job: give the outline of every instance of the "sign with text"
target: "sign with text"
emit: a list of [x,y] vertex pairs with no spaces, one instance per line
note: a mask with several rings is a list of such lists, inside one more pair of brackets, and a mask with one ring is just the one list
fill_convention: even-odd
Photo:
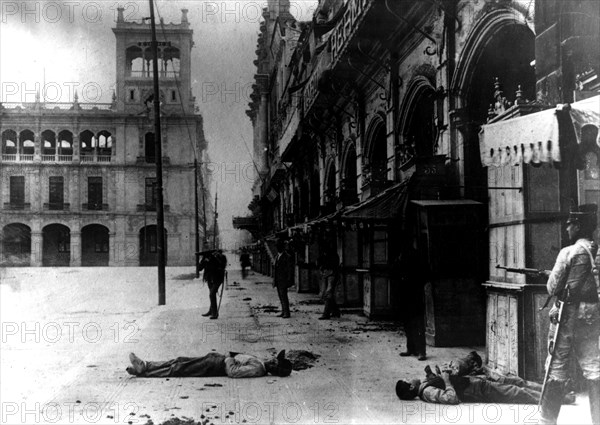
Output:
[[354,31],[356,27],[372,4],[374,0],[350,0],[342,18],[337,24],[333,31],[331,38],[332,61],[335,63]]

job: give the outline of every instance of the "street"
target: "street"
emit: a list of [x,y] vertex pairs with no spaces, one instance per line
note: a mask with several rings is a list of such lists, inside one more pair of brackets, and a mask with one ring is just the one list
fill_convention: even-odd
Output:
[[[299,294],[290,289],[291,319],[277,318],[279,303],[270,278],[256,273],[241,282],[239,270],[230,269],[218,321],[201,316],[208,308],[208,291],[201,279],[195,279],[191,267],[167,267],[167,304],[158,307],[156,268],[106,268],[6,268],[0,270],[2,340],[0,393],[3,424],[34,423],[80,424],[269,423],[537,423],[537,406],[528,405],[463,404],[456,406],[427,404],[420,401],[400,402],[393,391],[399,378],[423,377],[423,366],[439,364],[475,349],[484,356],[484,347],[428,348],[428,362],[398,356],[406,341],[395,323],[368,320],[357,312],[347,312],[339,319],[317,321],[322,309],[316,294]],[[180,356],[200,356],[212,350],[243,352],[267,359],[280,349],[308,351],[318,357],[311,368],[294,372],[287,379],[270,376],[252,379],[208,378],[135,378],[125,372],[130,351],[147,360],[165,360]],[[564,406],[558,423],[590,423],[587,398],[579,395],[576,405]]]

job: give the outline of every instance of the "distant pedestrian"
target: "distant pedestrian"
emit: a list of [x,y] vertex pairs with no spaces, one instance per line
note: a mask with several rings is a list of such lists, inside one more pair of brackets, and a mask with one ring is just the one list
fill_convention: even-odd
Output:
[[323,313],[319,318],[319,320],[326,320],[332,317],[340,317],[341,313],[335,299],[335,293],[340,277],[340,260],[335,248],[333,247],[327,247],[324,251],[319,260],[319,266],[323,283],[323,297],[325,304]]
[[250,256],[246,249],[243,249],[241,254],[240,257],[240,263],[242,272],[242,279],[244,279],[247,277],[247,273],[248,273],[246,269],[250,267],[251,266],[250,257]]
[[425,319],[424,282],[423,270],[419,270],[418,252],[412,244],[405,247],[400,253],[396,259],[392,267],[392,276],[397,279],[400,296],[400,316],[403,323],[407,342],[407,346],[406,351],[400,353],[400,356],[409,356],[413,355],[417,356],[420,361],[426,360]]
[[203,279],[207,283],[209,291],[210,307],[209,311],[202,315],[211,319],[218,319],[218,313],[217,296],[220,285],[223,284],[227,262],[226,256],[222,252],[221,250],[212,250],[204,253],[199,266],[199,270],[204,270]]
[[[600,352],[598,344],[600,333],[600,306],[598,294],[597,269],[595,262],[598,246],[591,238],[597,225],[597,204],[580,205],[577,212],[571,212],[567,221],[567,233],[572,244],[561,250],[547,282],[548,294],[557,296],[564,303],[561,316],[559,330],[553,345],[554,354],[549,365],[548,379],[541,405],[541,424],[556,424],[562,404],[565,387],[570,376],[570,361],[576,358],[587,382],[589,402],[593,424],[600,424]],[[556,305],[550,312],[550,335],[554,336],[558,320],[558,309]]]
[[284,240],[278,240],[276,246],[277,252],[278,252],[274,262],[273,287],[277,289],[278,294],[282,309],[282,313],[277,317],[290,318],[290,312],[288,294],[288,288],[294,285],[294,264],[291,255],[287,252]]

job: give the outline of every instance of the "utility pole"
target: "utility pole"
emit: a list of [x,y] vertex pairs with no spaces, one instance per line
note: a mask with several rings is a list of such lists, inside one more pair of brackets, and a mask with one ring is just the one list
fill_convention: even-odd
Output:
[[199,224],[199,210],[198,187],[198,177],[199,179],[198,170],[198,162],[196,157],[194,163],[195,193],[195,257],[196,265],[195,272],[196,278],[199,278],[199,259],[200,255],[199,253],[200,249]]
[[150,14],[152,41],[151,46],[153,57],[153,83],[154,99],[155,155],[157,191],[157,245],[158,267],[158,292],[159,290],[158,305],[166,305],[165,282],[165,270],[164,217],[163,194],[162,167],[161,125],[160,120],[160,96],[158,76],[158,46],[156,34],[154,8],[154,4],[153,0],[149,0],[150,6]]
[[217,205],[218,201],[218,191],[216,185],[215,187],[215,209],[214,214],[213,235],[213,249],[217,249],[217,227],[218,209]]

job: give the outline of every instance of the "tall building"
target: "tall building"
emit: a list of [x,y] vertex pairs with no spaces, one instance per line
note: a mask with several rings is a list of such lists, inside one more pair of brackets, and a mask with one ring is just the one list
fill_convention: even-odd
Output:
[[[1,154],[0,159],[0,265],[60,266],[138,266],[153,265],[157,263],[156,212],[156,183],[153,100],[153,80],[150,24],[125,21],[121,7],[113,30],[116,40],[116,91],[110,104],[80,104],[76,92],[72,103],[44,103],[37,97],[34,103],[0,103]],[[202,115],[196,113],[194,97],[191,92],[191,54],[193,46],[193,33],[187,18],[187,10],[183,9],[180,23],[157,23],[159,81],[160,85],[165,236],[167,265],[194,265],[195,238],[194,173],[193,159],[204,162],[206,154]],[[205,173],[198,173],[199,192],[207,189],[204,181]],[[200,192],[200,210],[206,210],[202,204],[211,197]],[[200,233],[204,228],[205,214],[200,214]]]
[[559,250],[568,242],[561,228],[572,204],[597,203],[600,198],[599,69],[600,11],[596,0],[559,1],[461,0],[425,1],[395,0],[320,0],[311,22],[297,22],[288,14],[289,2],[272,0],[264,10],[258,38],[255,83],[247,113],[254,126],[255,161],[261,173],[255,183],[250,217],[237,218],[234,224],[252,231],[256,238],[253,266],[270,274],[274,239],[286,238],[296,258],[296,281],[299,291],[319,291],[318,258],[324,246],[336,247],[341,260],[341,281],[336,294],[339,305],[361,309],[368,317],[397,317],[407,296],[406,280],[398,279],[397,258],[415,247],[419,257],[413,262],[424,282],[426,343],[438,346],[487,344],[486,361],[492,368],[539,380],[546,353],[547,313],[537,311],[545,299],[545,286],[539,278],[506,272],[497,267],[550,269]]

